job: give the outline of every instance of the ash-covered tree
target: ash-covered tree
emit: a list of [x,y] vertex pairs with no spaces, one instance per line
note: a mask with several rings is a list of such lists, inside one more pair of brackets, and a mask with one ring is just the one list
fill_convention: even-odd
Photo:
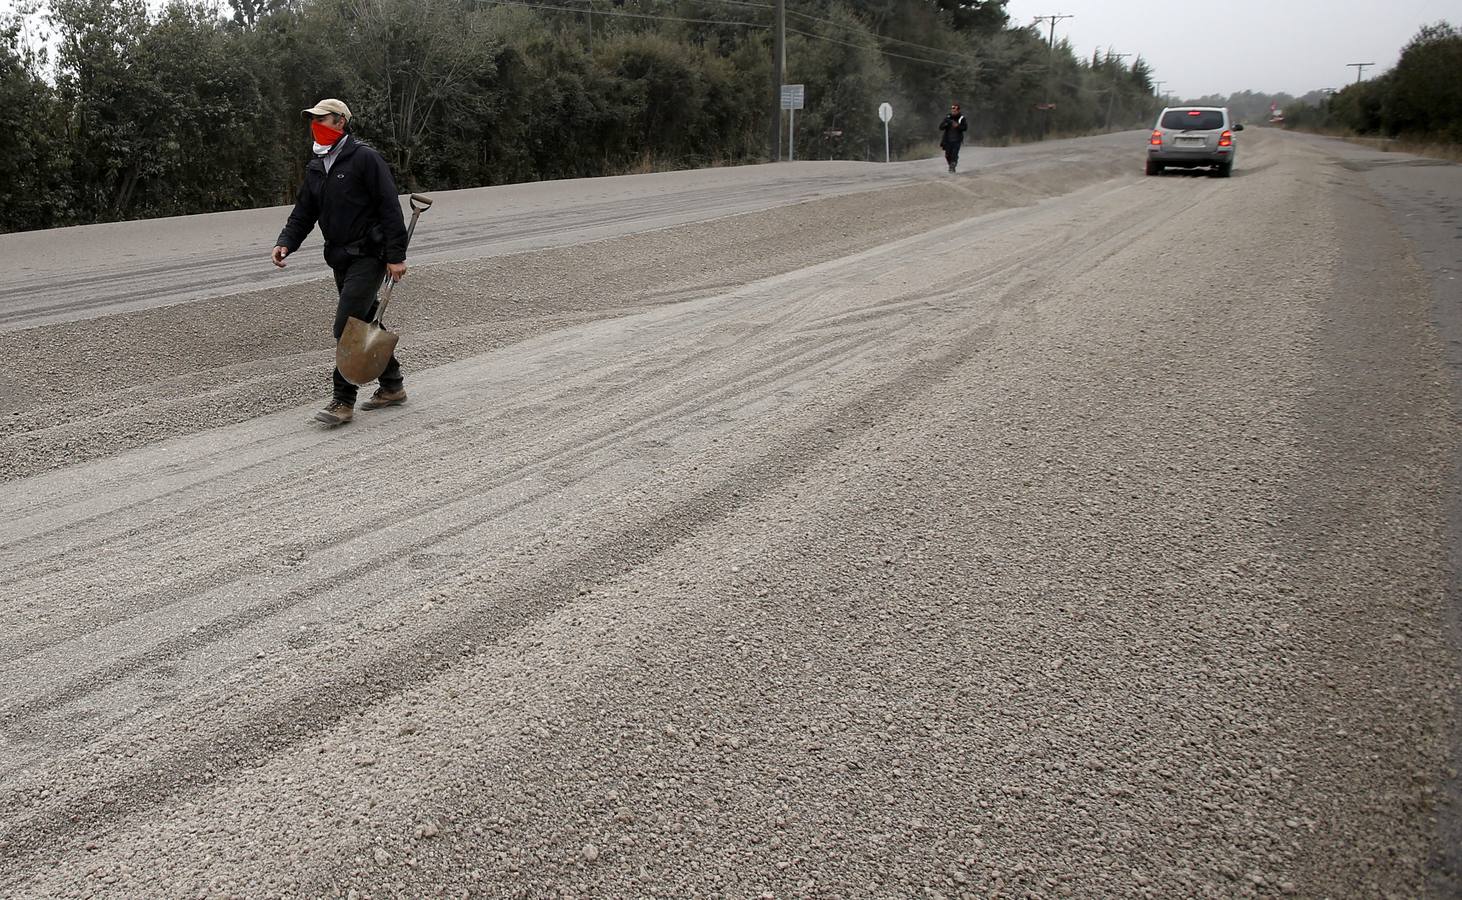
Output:
[[1462,33],[1446,21],[1423,27],[1405,47],[1397,64],[1386,77],[1380,108],[1381,127],[1390,135],[1413,135],[1462,144]]
[[950,26],[956,30],[989,36],[1004,30],[1009,25],[1009,17],[1006,10],[1007,0],[933,0],[936,7],[947,15]]
[[19,16],[0,20],[0,158],[6,162],[0,169],[0,231],[50,227],[71,222],[74,200],[63,104],[42,74],[44,63],[43,52],[25,41]]
[[233,12],[233,22],[238,26],[244,28],[253,28],[262,19],[269,15],[285,8],[288,0],[228,0],[228,6]]

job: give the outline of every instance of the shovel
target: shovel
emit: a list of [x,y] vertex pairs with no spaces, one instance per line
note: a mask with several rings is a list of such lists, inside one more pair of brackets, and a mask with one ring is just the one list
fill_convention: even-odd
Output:
[[[381,323],[395,283],[388,275],[383,280],[384,291],[377,304],[374,318],[370,322],[354,317],[349,317],[337,344],[336,365],[342,376],[357,386],[367,385],[377,379],[388,365],[398,341],[398,335],[385,329]],[[429,197],[414,194],[409,198],[412,215],[407,234],[408,246],[419,217],[433,202]]]

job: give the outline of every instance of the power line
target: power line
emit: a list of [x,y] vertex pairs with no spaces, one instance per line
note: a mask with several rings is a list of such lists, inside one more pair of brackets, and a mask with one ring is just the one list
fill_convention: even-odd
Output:
[[[868,32],[881,41],[909,46],[917,49],[952,56],[962,60],[968,60],[965,53],[921,44],[881,34],[868,28]],[[786,14],[804,19],[816,23],[852,30],[857,28],[857,26],[817,16],[787,8]],[[774,9],[773,5],[752,0],[701,0],[701,2],[712,2],[759,9]],[[809,36],[805,31],[797,33]]]
[[715,2],[738,6],[765,9],[775,9],[774,4],[755,2],[751,0],[703,0],[703,2]]
[[[866,31],[880,41],[907,46],[920,50],[951,56],[963,62],[971,61],[965,53],[924,45],[878,33],[865,27]],[[787,8],[786,13],[812,22],[855,31],[858,26],[817,16]],[[751,0],[701,0],[701,2],[714,2],[746,7],[765,9],[773,9],[772,5]],[[836,40],[805,32],[787,29],[803,36],[826,40],[837,43]],[[897,58],[910,59],[914,61],[937,63],[933,60],[917,59],[913,57],[901,56]]]
[[[962,60],[966,59],[966,55],[958,51],[953,51],[921,44],[880,34],[869,29],[869,33],[878,39],[893,43],[900,44],[931,52],[944,54],[956,57]],[[853,29],[855,26],[788,9],[788,13],[816,23],[829,25],[840,28]],[[739,0],[719,0],[719,2],[739,2]]]
[[[814,40],[818,40],[864,50],[872,50],[886,56],[953,69],[961,67],[964,63],[955,63],[910,56],[899,54],[877,47],[870,47],[821,35],[810,33],[788,27],[787,31]],[[874,34],[875,38],[881,36]]]
[[[598,15],[653,20],[671,21],[765,29],[771,28],[769,24],[737,20],[716,20],[658,14],[637,13],[594,9],[593,14]],[[966,63],[954,63],[900,54],[878,47],[869,47],[788,27],[788,32],[810,39],[832,43],[859,49],[871,49],[885,56],[946,68],[957,68]],[[542,10],[578,13],[585,12],[581,8],[522,0],[477,0],[477,2]],[[885,36],[870,32],[871,37],[886,40]]]
[[[754,28],[766,30],[771,28],[769,24],[739,20],[719,20],[667,15],[593,9],[591,13],[595,15],[651,20],[672,21],[702,24]],[[870,47],[788,27],[787,32],[811,39],[861,49],[870,49],[885,56],[950,69],[955,69],[975,61],[969,59],[956,63],[896,53],[880,47]],[[538,3],[527,0],[475,0],[480,3],[521,7],[540,10],[578,13],[586,11],[580,8],[546,3]],[[876,39],[898,41],[874,32],[868,33]],[[739,5],[760,5],[744,3]]]
[[[771,28],[767,24],[743,21],[706,19],[614,11],[593,10],[596,15],[658,20],[687,22],[701,24],[736,26],[766,29]],[[570,12],[584,12],[580,8],[529,2],[525,0],[475,0],[480,3],[487,3],[553,11]]]

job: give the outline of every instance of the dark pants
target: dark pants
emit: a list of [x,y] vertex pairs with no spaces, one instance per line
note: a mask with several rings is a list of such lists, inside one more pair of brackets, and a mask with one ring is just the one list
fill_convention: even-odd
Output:
[[[351,257],[332,267],[339,295],[333,333],[338,342],[349,317],[370,321],[375,313],[378,290],[385,276],[385,263],[377,259],[362,257]],[[336,368],[333,374],[333,395],[336,400],[353,405],[357,395],[357,386],[347,381]],[[381,387],[391,390],[401,388],[403,381],[398,360],[393,356],[378,380]]]
[[952,167],[958,164],[961,143],[946,143],[944,147],[946,161]]

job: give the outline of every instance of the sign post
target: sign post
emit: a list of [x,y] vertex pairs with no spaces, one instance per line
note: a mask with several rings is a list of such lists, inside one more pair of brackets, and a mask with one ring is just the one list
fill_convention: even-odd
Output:
[[781,88],[781,108],[789,111],[789,160],[795,160],[795,110],[804,108],[805,88],[804,84],[783,84]]
[[885,130],[885,162],[890,162],[889,141],[889,123],[893,115],[893,110],[889,103],[885,102],[879,105],[878,113],[880,120],[883,122]]

